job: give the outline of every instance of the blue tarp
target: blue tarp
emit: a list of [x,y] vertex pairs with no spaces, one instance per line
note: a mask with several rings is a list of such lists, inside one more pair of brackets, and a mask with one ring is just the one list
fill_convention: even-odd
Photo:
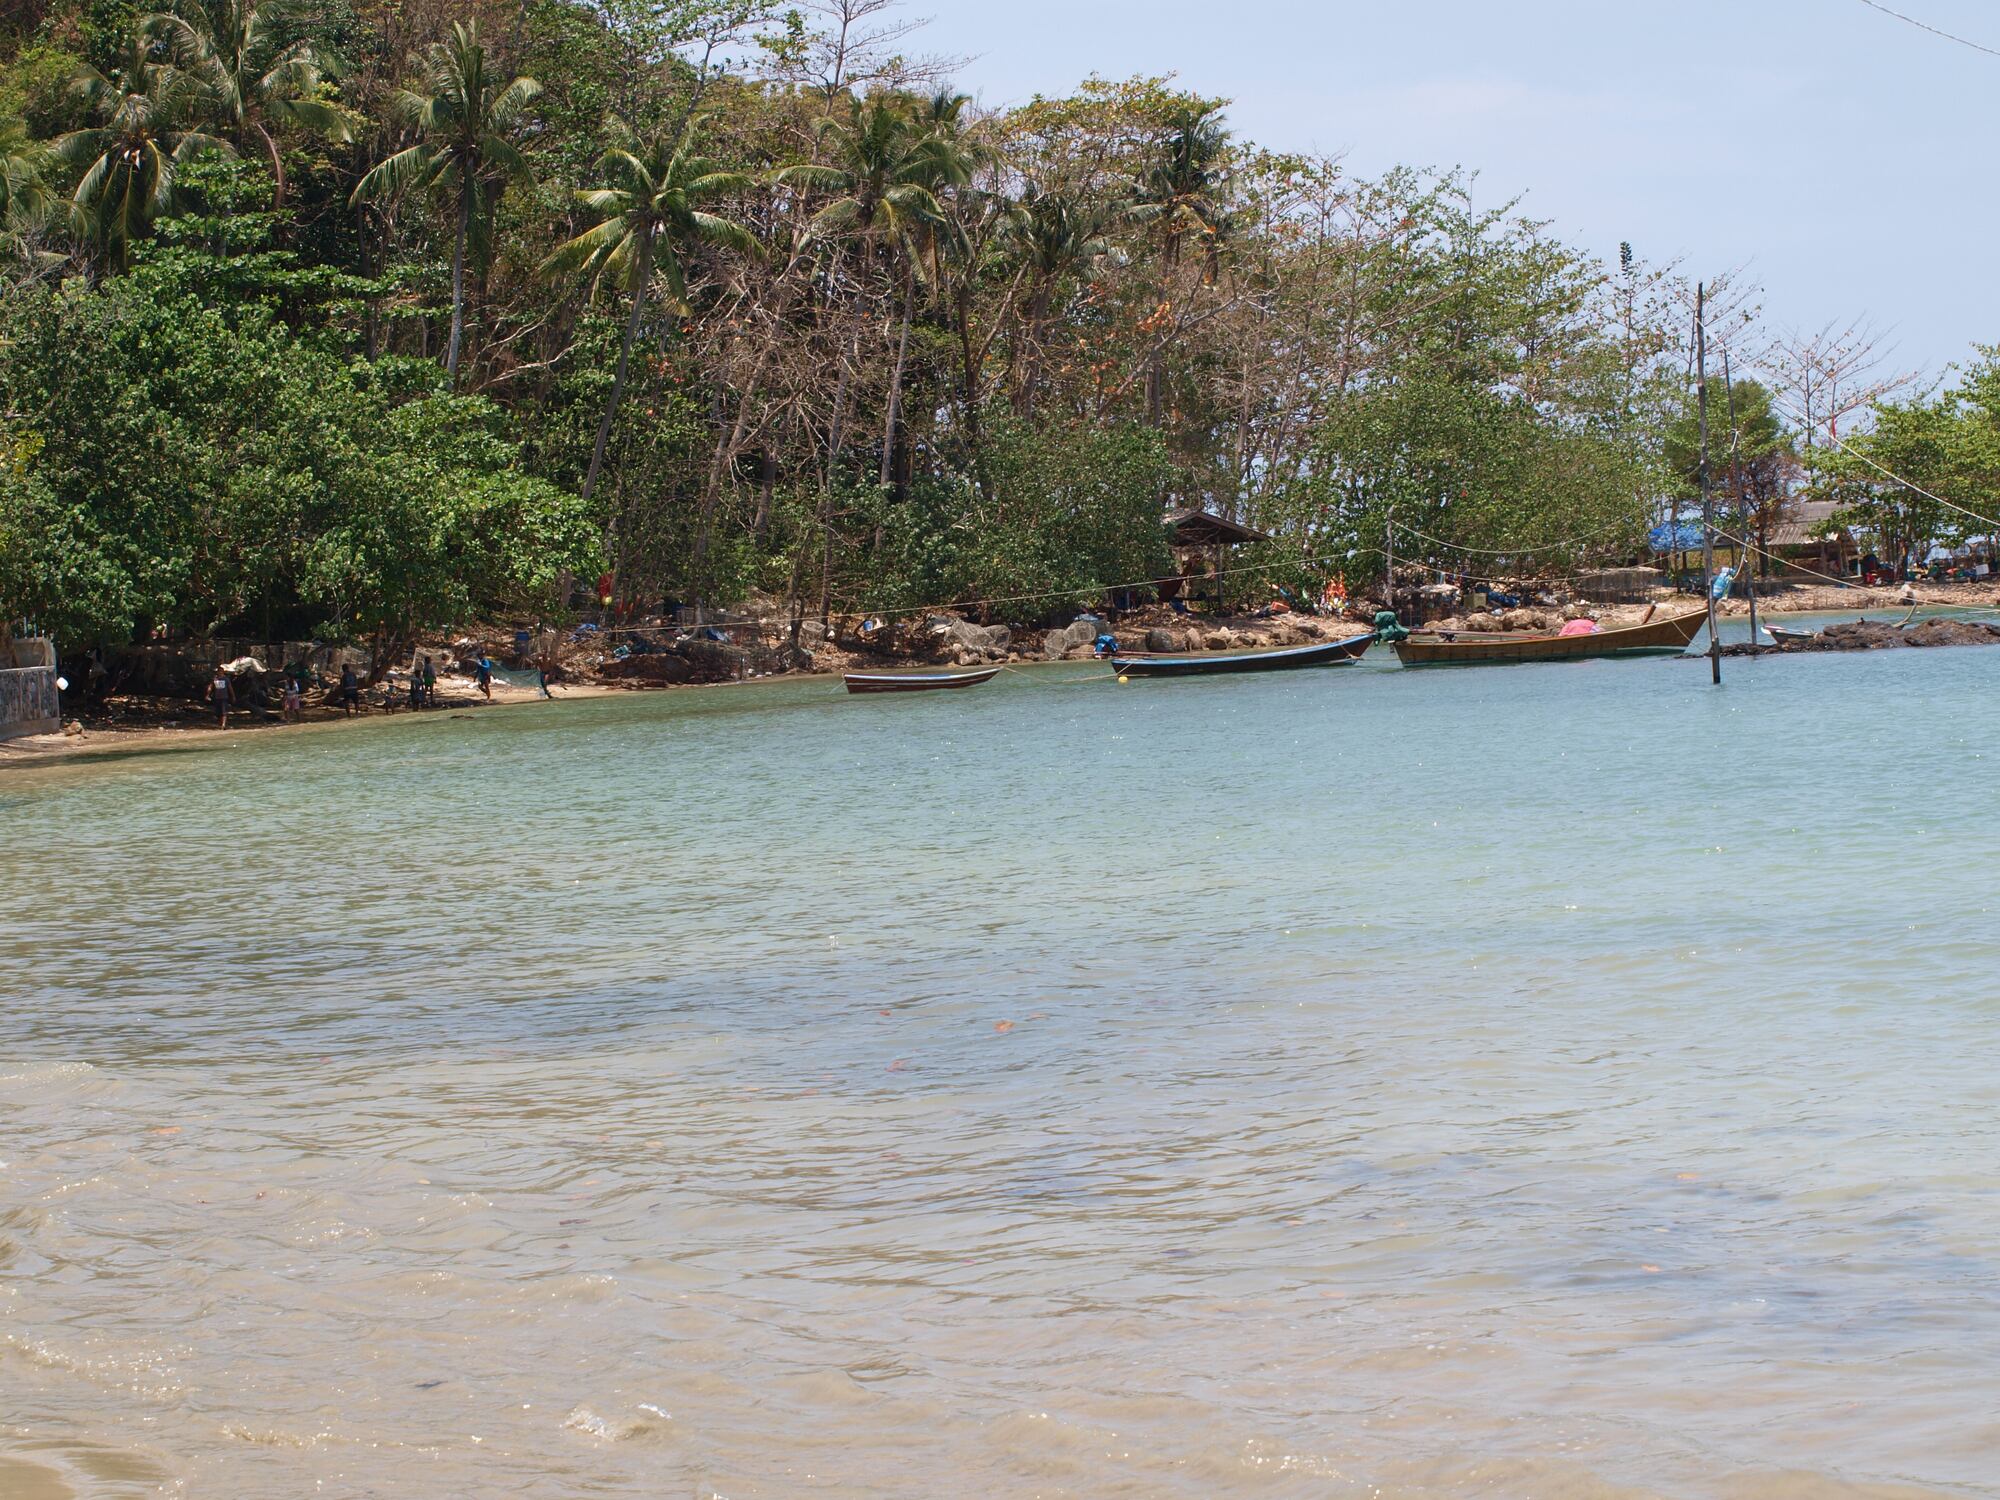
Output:
[[1700,549],[1704,544],[1703,530],[1700,526],[1683,523],[1671,525],[1663,523],[1651,529],[1648,535],[1649,544],[1653,552],[1662,553]]

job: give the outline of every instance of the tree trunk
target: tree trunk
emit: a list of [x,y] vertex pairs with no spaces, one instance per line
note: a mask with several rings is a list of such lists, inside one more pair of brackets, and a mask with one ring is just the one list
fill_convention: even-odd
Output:
[[272,211],[277,214],[283,210],[285,199],[287,182],[283,166],[281,153],[273,137],[260,123],[253,126],[263,145],[273,173],[274,189]]
[[641,320],[650,282],[653,251],[653,235],[649,230],[642,244],[632,292],[632,306],[623,335],[612,388],[595,440],[588,470],[580,495],[586,502],[590,499],[599,476],[610,433],[621,402],[629,365],[629,358]]
[[843,349],[836,387],[833,416],[830,424],[826,470],[823,482],[820,518],[822,549],[822,564],[820,614],[822,625],[830,628],[831,557],[833,524],[833,486],[842,435],[851,361]]
[[447,372],[455,387],[462,342],[464,315],[464,259],[469,232],[472,197],[472,189],[469,181],[461,185],[458,222],[454,244],[452,314],[447,357]]
[[906,364],[907,348],[913,316],[914,292],[914,267],[906,264],[902,319],[898,347],[888,395],[883,447],[879,469],[878,484],[885,489],[892,479],[897,424],[900,411],[902,387]]

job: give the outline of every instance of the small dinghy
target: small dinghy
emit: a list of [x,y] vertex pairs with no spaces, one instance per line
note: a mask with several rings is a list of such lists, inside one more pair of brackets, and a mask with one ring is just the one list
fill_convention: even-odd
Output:
[[1002,667],[993,667],[957,672],[899,672],[889,673],[851,672],[843,674],[848,693],[899,693],[966,688],[985,683],[998,674]]

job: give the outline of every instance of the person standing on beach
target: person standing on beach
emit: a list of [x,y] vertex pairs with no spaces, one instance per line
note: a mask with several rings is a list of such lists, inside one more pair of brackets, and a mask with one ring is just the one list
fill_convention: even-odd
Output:
[[436,673],[430,656],[426,654],[422,659],[421,675],[422,679],[422,705],[426,707],[435,707],[436,682]]
[[302,687],[297,675],[287,675],[283,686],[282,699],[282,716],[284,723],[302,723]]
[[491,702],[492,693],[492,667],[489,659],[482,655],[477,661],[475,669],[476,684],[487,702]]
[[229,711],[234,701],[233,685],[226,671],[218,665],[214,678],[209,686],[208,695],[216,716],[218,729],[226,729]]
[[359,699],[359,682],[352,664],[343,664],[340,686],[340,699],[348,716],[352,716],[358,707]]

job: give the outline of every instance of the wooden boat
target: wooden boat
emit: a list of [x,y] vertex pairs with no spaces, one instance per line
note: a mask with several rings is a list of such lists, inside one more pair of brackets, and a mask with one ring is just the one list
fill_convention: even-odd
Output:
[[1816,638],[1818,632],[1800,630],[1782,626],[1766,624],[1763,628],[1776,644],[1783,646],[1808,642]]
[[988,681],[1002,669],[998,666],[967,671],[953,672],[902,672],[886,673],[852,672],[843,674],[848,693],[900,693],[973,687]]
[[1397,653],[1404,666],[1463,665],[1587,659],[1650,654],[1680,654],[1706,624],[1706,606],[1678,616],[1569,636],[1547,633],[1476,633],[1415,634],[1395,644]]
[[1111,660],[1119,677],[1163,677],[1260,672],[1350,664],[1359,659],[1376,639],[1373,631],[1338,641],[1282,649],[1173,656],[1114,655]]

